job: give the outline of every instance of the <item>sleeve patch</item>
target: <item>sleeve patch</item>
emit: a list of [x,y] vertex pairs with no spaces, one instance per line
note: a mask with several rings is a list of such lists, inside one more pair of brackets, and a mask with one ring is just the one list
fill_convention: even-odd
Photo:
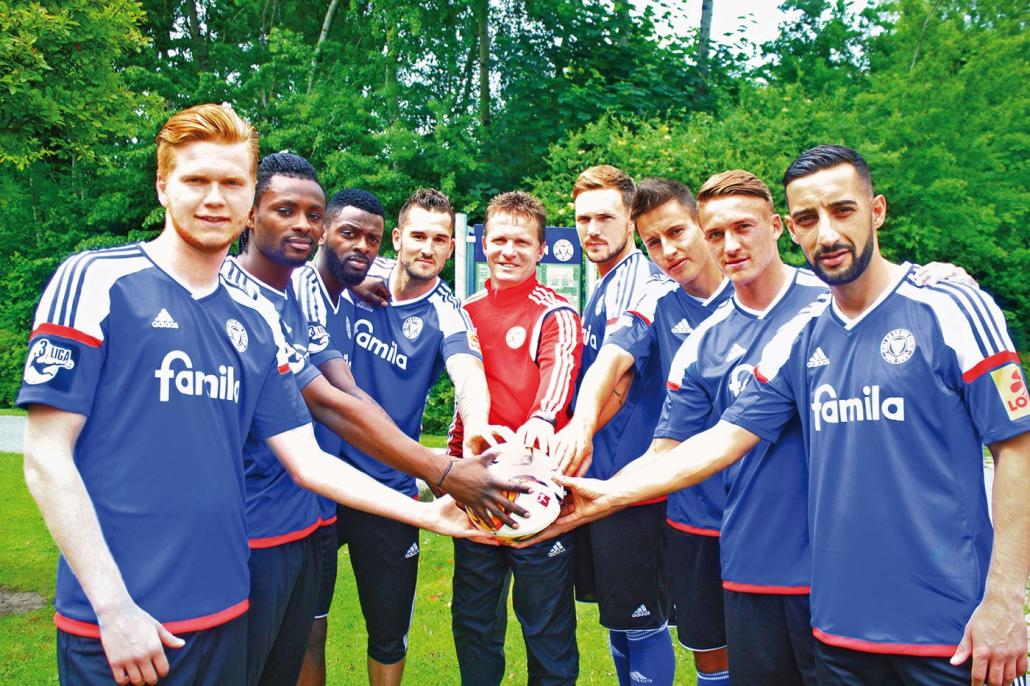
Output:
[[475,329],[470,329],[466,331],[468,346],[470,350],[481,355],[482,353],[478,335]]
[[71,344],[59,345],[46,338],[38,338],[31,347],[28,354],[24,374],[24,382],[29,385],[38,385],[52,382],[51,387],[60,390],[69,390],[72,373],[80,353],[77,345]]
[[1030,396],[1019,365],[1012,362],[998,369],[991,371],[991,375],[996,389],[1007,412],[1010,420],[1014,421],[1030,415]]

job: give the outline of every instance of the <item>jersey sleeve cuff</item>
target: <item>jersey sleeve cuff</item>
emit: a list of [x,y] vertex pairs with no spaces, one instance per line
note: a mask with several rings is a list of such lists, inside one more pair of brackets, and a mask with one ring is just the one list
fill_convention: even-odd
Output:
[[778,441],[781,431],[771,431],[765,427],[757,423],[750,421],[745,416],[733,414],[732,407],[724,413],[721,419],[753,433],[761,439],[770,442]]

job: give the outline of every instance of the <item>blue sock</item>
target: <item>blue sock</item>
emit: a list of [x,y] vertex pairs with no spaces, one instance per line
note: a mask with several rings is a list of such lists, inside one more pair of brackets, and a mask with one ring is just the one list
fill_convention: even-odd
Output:
[[675,660],[670,633],[666,624],[659,629],[625,632],[629,647],[630,679],[636,683],[654,684],[654,686],[672,686],[675,672]]
[[729,686],[730,682],[729,671],[727,670],[719,672],[701,672],[700,669],[697,673],[697,682],[698,686]]
[[619,685],[622,686],[630,686],[630,672],[629,649],[628,640],[624,632],[609,630],[609,647],[615,667]]

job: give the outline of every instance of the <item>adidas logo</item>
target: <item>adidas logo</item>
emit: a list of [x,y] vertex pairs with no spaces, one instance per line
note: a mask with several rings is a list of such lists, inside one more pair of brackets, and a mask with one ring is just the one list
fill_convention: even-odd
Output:
[[828,358],[822,350],[821,347],[817,347],[815,351],[809,359],[807,363],[807,368],[813,368],[830,365],[830,362]]
[[650,616],[650,612],[643,603],[632,613],[631,618],[640,618]]
[[420,551],[417,543],[413,543],[409,548],[404,555],[405,559],[409,559],[418,555]]
[[631,671],[630,676],[631,680],[636,683],[653,683],[653,680],[647,677],[639,671]]
[[151,325],[155,328],[174,329],[178,329],[179,327],[178,323],[174,320],[165,308],[162,308],[153,320]]
[[744,355],[748,351],[738,343],[734,343],[733,345],[725,357],[725,361],[729,362],[734,360]]
[[548,557],[551,558],[555,557],[565,552],[566,552],[566,548],[562,545],[560,541],[556,541],[548,553]]
[[672,327],[671,332],[675,334],[687,335],[693,330],[686,318],[680,320],[677,324]]

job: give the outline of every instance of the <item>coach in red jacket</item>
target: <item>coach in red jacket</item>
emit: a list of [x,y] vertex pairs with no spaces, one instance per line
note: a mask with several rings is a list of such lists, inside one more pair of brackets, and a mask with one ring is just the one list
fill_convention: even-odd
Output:
[[[536,280],[536,268],[545,251],[545,213],[538,199],[524,192],[510,192],[495,197],[487,207],[483,244],[490,274],[485,289],[471,296],[464,305],[478,332],[491,400],[489,422],[510,427],[522,442],[548,450],[556,430],[561,429],[568,420],[583,345],[580,318],[567,300]],[[452,621],[462,686],[497,686],[505,675],[504,643],[509,575],[514,577],[513,605],[526,643],[528,683],[552,686],[575,683],[579,673],[575,628],[573,535],[566,535],[518,550],[455,540],[455,570],[453,580]],[[449,449],[452,455],[461,456],[461,416],[452,427]]]

